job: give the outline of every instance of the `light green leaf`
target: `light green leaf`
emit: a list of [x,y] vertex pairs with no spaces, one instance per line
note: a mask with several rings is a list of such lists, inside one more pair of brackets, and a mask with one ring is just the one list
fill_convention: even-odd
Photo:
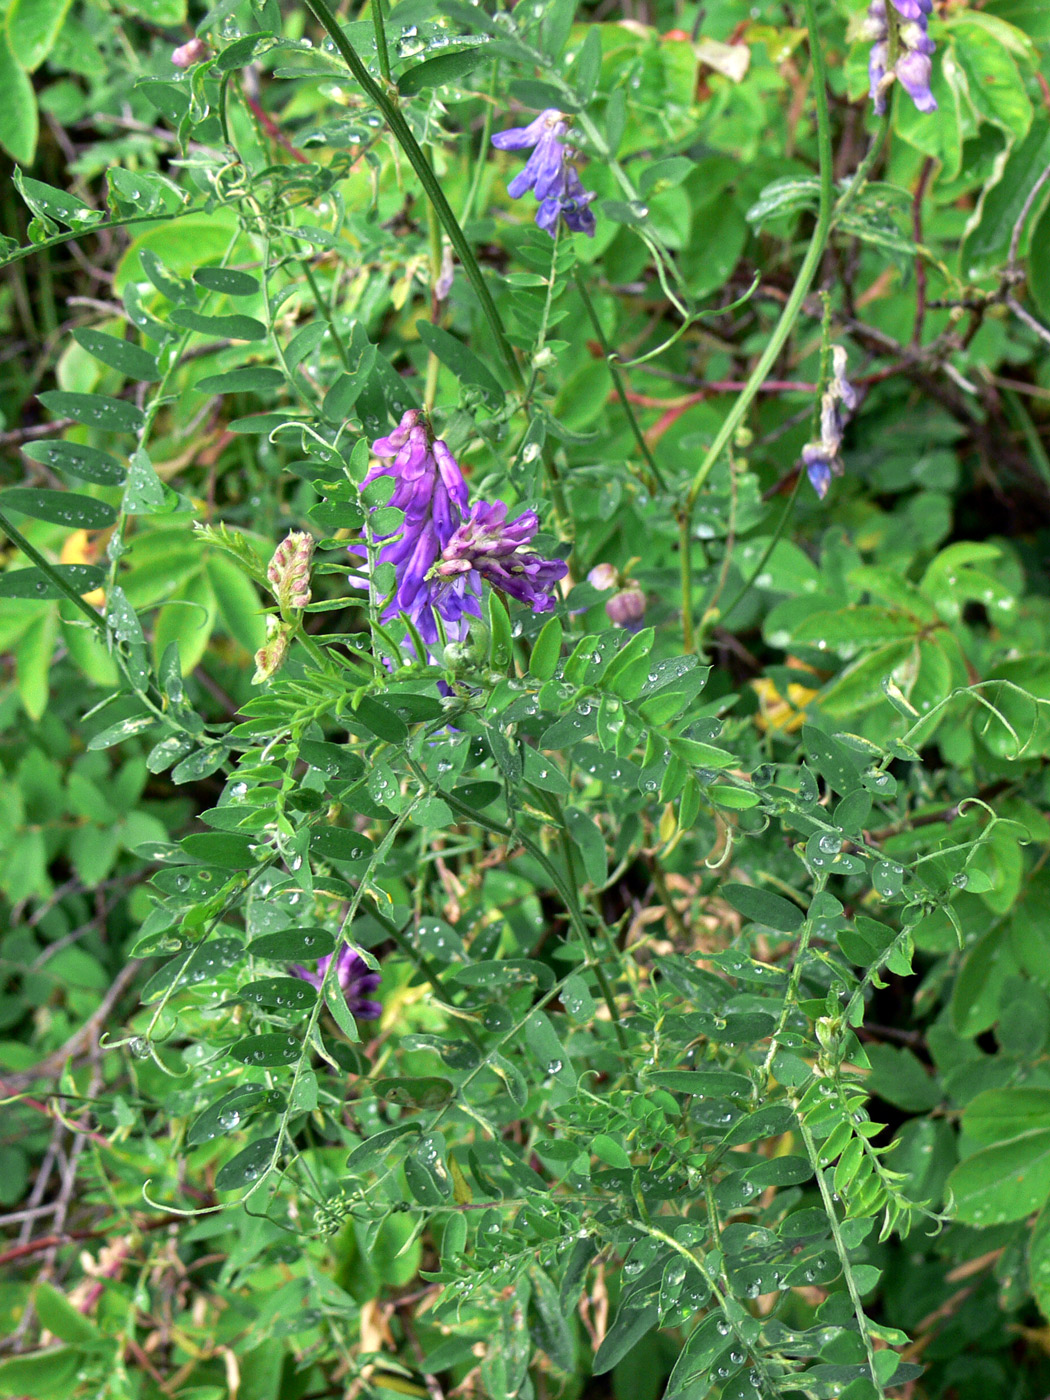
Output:
[[[28,72],[35,71],[50,53],[72,0],[14,0],[6,15],[6,32],[11,51],[19,65]],[[7,101],[7,91],[4,87],[4,100]]]

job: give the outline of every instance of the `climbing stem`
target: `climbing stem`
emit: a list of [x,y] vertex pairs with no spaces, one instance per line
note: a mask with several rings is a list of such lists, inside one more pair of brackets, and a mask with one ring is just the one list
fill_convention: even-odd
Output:
[[832,224],[833,170],[826,65],[819,37],[814,0],[804,0],[813,72],[817,122],[817,140],[820,179],[817,221],[804,259],[791,292],[775,327],[745,386],[727,415],[695,474],[685,501],[686,516],[690,518],[699,494],[713,469],[739,426],[789,337],[815,276],[826,247]]
[[303,0],[306,6],[329,35],[354,77],[370,100],[377,106],[420,181],[458,256],[491,330],[496,349],[506,368],[514,388],[520,390],[523,385],[522,374],[513,350],[508,341],[497,309],[473,251],[441,188],[437,177],[399,107],[396,89],[391,83],[381,84],[370,74],[325,0]]

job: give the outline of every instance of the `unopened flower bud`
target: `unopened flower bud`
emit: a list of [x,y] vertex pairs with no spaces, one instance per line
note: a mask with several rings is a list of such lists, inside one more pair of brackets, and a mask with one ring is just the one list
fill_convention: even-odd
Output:
[[641,589],[636,586],[630,586],[614,594],[605,604],[606,614],[615,625],[630,628],[636,627],[645,615],[646,599]]
[[267,576],[282,612],[305,608],[311,600],[310,571],[314,540],[308,533],[293,531],[278,545],[267,570]]
[[617,569],[609,563],[600,563],[590,570],[587,577],[592,586],[602,591],[606,591],[615,587],[619,577]]
[[267,634],[265,643],[255,654],[256,669],[251,683],[259,684],[271,678],[282,666],[287,653],[290,639],[291,629],[271,614],[266,617],[266,628]]
[[173,64],[181,69],[187,69],[208,58],[210,52],[207,45],[197,36],[178,47],[172,52],[171,59]]

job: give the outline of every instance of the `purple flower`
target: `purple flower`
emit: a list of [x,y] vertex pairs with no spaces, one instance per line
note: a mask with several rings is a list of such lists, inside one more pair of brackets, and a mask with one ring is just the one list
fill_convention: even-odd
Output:
[[833,473],[835,459],[828,455],[821,445],[822,444],[808,444],[803,448],[802,457],[810,482],[819,498],[823,500],[829,488]]
[[508,185],[508,194],[516,200],[531,189],[540,205],[535,220],[538,226],[553,237],[559,218],[563,218],[569,230],[593,236],[596,228],[594,215],[589,206],[595,195],[584,190],[578,174],[568,162],[570,153],[563,140],[568,131],[568,121],[557,109],[546,109],[527,126],[509,129],[492,137],[492,144],[500,150],[532,150],[524,168]]
[[[397,484],[387,504],[403,512],[403,523],[395,534],[383,537],[378,562],[393,564],[397,573],[395,593],[382,616],[384,621],[404,612],[414,621],[425,643],[436,643],[440,637],[434,613],[435,591],[428,577],[457,528],[468,505],[467,486],[458,464],[442,440],[433,438],[420,410],[408,410],[392,433],[373,442],[372,452],[379,459],[364,479],[363,486],[383,475],[391,476]],[[476,594],[465,587],[444,592],[439,610],[446,625],[446,634],[458,639],[465,631],[464,615],[481,616]]]
[[[891,18],[886,11],[886,0],[871,0],[861,32],[862,36],[873,41],[869,62],[870,94],[877,114],[882,115],[886,110],[886,94],[894,79],[898,79],[920,112],[927,113],[937,110],[937,103],[931,92],[932,65],[930,59],[936,48],[927,31],[928,16],[932,9],[932,0],[891,0],[897,16]],[[897,27],[900,50],[892,71],[887,72],[889,57],[889,26],[891,22]]]
[[821,399],[820,441],[808,443],[802,450],[802,460],[813,488],[821,500],[826,496],[833,475],[841,475],[844,469],[840,455],[841,444],[848,415],[855,411],[859,401],[856,390],[846,378],[847,356],[843,346],[831,346],[832,376]]
[[360,1019],[369,1020],[378,1019],[382,1012],[381,1002],[368,998],[366,994],[375,990],[380,984],[382,974],[370,970],[360,955],[344,942],[336,953],[318,959],[316,972],[312,972],[300,965],[292,965],[290,972],[320,990],[332,957],[336,957],[336,977],[344,995],[351,1014]]
[[563,560],[546,560],[528,547],[540,524],[535,511],[526,511],[508,523],[506,504],[500,501],[493,504],[478,501],[445,547],[434,571],[440,587],[454,586],[464,580],[480,576],[492,586],[531,606],[534,613],[549,610],[553,605],[552,588],[569,570]]

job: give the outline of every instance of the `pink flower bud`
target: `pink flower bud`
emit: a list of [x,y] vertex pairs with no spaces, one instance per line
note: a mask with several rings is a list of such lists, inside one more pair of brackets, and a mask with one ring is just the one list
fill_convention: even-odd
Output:
[[601,563],[590,570],[587,577],[592,586],[602,591],[606,591],[615,587],[619,577],[617,569],[609,563]]
[[611,622],[618,626],[632,628],[637,626],[644,616],[646,605],[645,594],[636,586],[630,586],[616,593],[606,603],[605,610]]
[[267,570],[267,576],[282,612],[305,608],[311,599],[310,570],[314,541],[310,535],[303,532],[292,531],[277,547]]
[[256,670],[253,677],[252,684],[259,684],[271,678],[283,665],[288,649],[290,637],[290,628],[271,614],[266,617],[267,636],[264,645],[255,654]]
[[207,45],[197,36],[178,47],[172,52],[171,59],[173,64],[181,69],[187,69],[209,57],[210,52]]

